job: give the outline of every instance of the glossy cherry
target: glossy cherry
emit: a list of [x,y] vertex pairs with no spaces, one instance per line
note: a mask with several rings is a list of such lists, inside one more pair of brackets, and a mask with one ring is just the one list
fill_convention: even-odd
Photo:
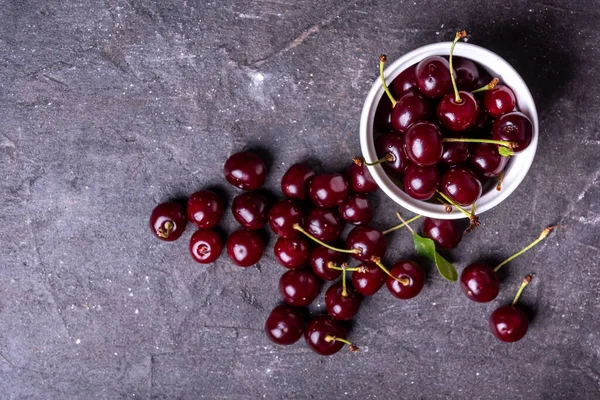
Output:
[[514,306],[504,306],[497,309],[491,314],[489,322],[490,329],[496,338],[504,342],[514,342],[518,341],[524,337],[528,330],[529,323],[527,315],[520,309]]
[[469,163],[473,171],[482,176],[489,178],[493,178],[499,176],[504,170],[510,158],[500,155],[497,145],[488,143],[473,143],[470,147]]
[[344,290],[341,282],[338,282],[331,285],[327,290],[325,296],[325,305],[328,313],[333,319],[340,320],[349,320],[353,318],[359,310],[362,299],[362,296],[355,291],[350,285],[347,286],[346,291],[344,296]]
[[374,213],[371,203],[366,196],[358,194],[350,194],[338,207],[341,218],[345,221],[357,225],[363,225],[367,224],[372,220]]
[[[468,148],[469,148],[468,144],[464,142],[443,142],[443,151],[440,163],[446,166],[453,166],[461,164],[467,161],[469,154]],[[447,137],[460,137],[460,135],[451,133],[444,136]]]
[[283,304],[274,308],[269,315],[265,323],[265,332],[268,338],[273,342],[280,345],[290,345],[298,341],[302,336],[304,332],[304,327],[306,323],[306,310]]
[[311,208],[306,217],[306,222],[305,227],[308,232],[323,242],[330,243],[336,240],[343,230],[344,224],[337,210],[335,209],[328,209],[319,207]]
[[449,64],[447,60],[439,56],[431,56],[424,59],[418,63],[415,72],[419,91],[428,97],[434,98],[438,98],[442,97],[452,89]]
[[485,91],[483,95],[483,105],[487,113],[493,118],[497,118],[504,114],[505,114],[514,110],[516,105],[516,98],[512,90],[508,86],[498,85],[493,89]]
[[425,275],[420,265],[413,261],[407,260],[400,260],[394,264],[390,271],[391,274],[396,277],[408,281],[405,283],[401,282],[390,277],[387,278],[386,285],[392,295],[400,299],[409,299],[418,295],[421,291],[424,285]]
[[477,102],[471,93],[463,91],[459,91],[460,101],[457,101],[455,94],[448,94],[444,96],[438,105],[436,112],[437,118],[440,124],[445,128],[455,132],[464,131],[474,126],[477,120],[479,111]]
[[439,173],[437,168],[433,166],[427,167],[422,167],[411,163],[407,167],[405,171],[403,180],[404,184],[404,189],[407,194],[412,197],[419,200],[426,200],[431,198],[435,194],[439,181]]
[[259,234],[255,231],[250,231],[243,229],[235,231],[227,238],[227,253],[230,259],[237,265],[241,267],[248,267],[253,265],[260,261],[264,251],[264,244]]
[[458,166],[450,169],[443,174],[441,179],[440,186],[443,193],[455,202],[461,206],[467,206],[473,204],[481,195],[482,191],[482,187],[481,183],[470,169]]
[[265,194],[258,192],[246,192],[235,197],[232,203],[232,213],[237,222],[246,229],[251,230],[256,230],[261,228],[268,222],[268,208],[269,202]]
[[352,257],[362,262],[370,261],[374,258],[381,259],[385,253],[387,248],[387,243],[384,236],[381,231],[369,226],[356,226],[348,235],[346,241],[346,249],[358,249],[357,253],[352,254]]
[[294,164],[285,173],[281,180],[281,189],[285,197],[292,199],[305,200],[308,196],[308,181],[315,176],[314,170],[308,166],[303,164]]
[[152,211],[149,222],[150,228],[153,234],[160,239],[166,241],[173,241],[178,239],[184,231],[186,227],[187,221],[185,209],[179,204],[172,202],[166,202],[158,205]]
[[345,177],[338,173],[333,174],[326,174],[318,175],[312,178],[309,183],[309,197],[314,204],[320,207],[329,208],[339,205],[349,195],[349,186]]
[[298,224],[302,225],[304,221],[304,213],[301,207],[295,202],[291,200],[281,200],[272,207],[269,213],[269,224],[274,233],[279,236],[286,237],[296,237],[300,233],[293,228],[294,224]]
[[407,68],[400,73],[392,82],[392,88],[396,95],[401,96],[406,93],[414,90],[418,89],[417,84],[417,80],[415,72],[416,70],[417,64],[413,64],[413,65]]
[[301,236],[290,238],[279,237],[274,246],[274,255],[281,265],[291,269],[300,267],[304,265],[308,262],[311,252],[310,245],[307,239]]
[[279,289],[284,302],[292,306],[307,306],[313,302],[319,294],[322,284],[322,282],[310,269],[303,268],[299,269],[292,269],[284,273],[280,278],[279,285]]
[[438,249],[451,249],[456,248],[462,238],[462,231],[455,220],[446,220],[427,217],[423,220],[422,231],[422,235],[433,240]]
[[525,150],[529,145],[533,137],[533,126],[531,121],[525,114],[515,111],[500,116],[499,118],[495,120],[492,129],[492,135],[494,140],[499,140],[515,142],[517,145],[513,149],[516,153]]
[[377,190],[378,186],[377,184],[368,170],[367,166],[362,163],[353,162],[345,168],[344,174],[349,184],[351,191],[355,193],[371,193]]
[[440,160],[443,153],[443,137],[437,125],[429,122],[417,122],[410,127],[406,132],[404,136],[404,148],[406,155],[410,161],[421,166],[433,166]]
[[476,302],[484,303],[494,300],[498,295],[500,288],[500,282],[496,273],[490,265],[479,262],[468,265],[462,272],[460,278],[460,285],[463,292],[468,298]]
[[191,237],[189,248],[190,253],[193,259],[198,262],[204,264],[213,262],[218,258],[222,251],[223,247],[223,243],[221,237],[217,232],[210,230],[198,230]]
[[310,257],[310,264],[315,274],[321,279],[329,281],[337,279],[341,275],[341,271],[329,268],[328,265],[331,261],[335,266],[340,266],[347,261],[347,255],[321,246],[316,246],[312,251]]
[[[325,315],[320,315],[312,318],[308,323],[305,330],[304,336],[307,344],[311,350],[318,354],[328,356],[337,353],[344,345],[349,343],[346,339],[347,332],[341,322],[335,320],[329,316]],[[359,349],[354,345],[350,344],[351,351],[356,351]]]
[[471,91],[477,88],[477,84],[479,80],[479,73],[478,69],[476,65],[473,61],[463,58],[458,57],[454,57],[453,63],[453,67],[456,77],[456,83],[459,90],[466,91]]
[[209,190],[202,190],[192,194],[188,199],[187,210],[188,219],[199,228],[204,229],[208,229],[212,228],[218,224],[224,212],[224,201],[215,193]]
[[410,126],[416,122],[428,120],[431,113],[431,107],[428,99],[427,99],[417,92],[413,91],[409,91],[403,95],[398,99],[396,104],[393,108],[391,116],[391,124],[393,129],[397,132],[404,133]]
[[402,135],[392,132],[379,136],[375,141],[375,147],[377,154],[377,156],[383,158],[389,153],[393,156],[393,160],[388,162],[388,161],[383,162],[381,165],[388,174],[395,175],[402,175],[408,163],[408,160],[404,148],[404,140]]
[[265,183],[267,169],[263,160],[255,154],[250,152],[239,152],[229,157],[224,166],[224,174],[227,181],[234,186],[246,190],[255,190],[261,187]]
[[359,271],[352,272],[352,284],[356,292],[357,292],[363,296],[372,296],[384,285],[388,277],[383,270],[373,263],[369,262],[359,265]]

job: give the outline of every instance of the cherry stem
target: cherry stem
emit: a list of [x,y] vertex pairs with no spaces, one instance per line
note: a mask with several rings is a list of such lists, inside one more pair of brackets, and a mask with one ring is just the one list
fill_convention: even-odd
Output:
[[460,211],[468,217],[471,218],[472,216],[470,213],[465,210],[455,202],[443,193],[438,190],[436,190],[437,194],[441,196],[445,201],[449,203]]
[[450,50],[449,58],[449,62],[451,78],[452,83],[455,95],[455,99],[456,103],[462,103],[456,83],[454,75],[453,64],[453,53],[456,43],[462,38],[466,37],[466,30],[461,31],[456,33],[455,37]]
[[343,271],[344,270],[352,272],[359,272],[363,271],[363,267],[357,267],[349,268],[347,263],[342,264],[342,266],[336,266],[333,262],[329,261],[327,265],[328,269]]
[[503,266],[509,262],[513,260],[527,251],[536,245],[547,237],[552,230],[559,226],[551,226],[544,229],[541,233],[539,237],[524,248],[502,262],[494,268],[494,272],[496,272]]
[[496,186],[496,190],[499,191],[501,191],[502,187],[502,183],[505,175],[505,171],[504,170],[499,174],[498,178],[498,182]]
[[346,344],[349,345],[350,349],[351,352],[355,352],[359,351],[359,347],[347,340],[342,338],[339,338],[333,335],[327,334],[324,339],[327,343],[338,341]]
[[499,80],[496,76],[491,82],[484,86],[475,90],[471,91],[471,94],[475,94],[480,92],[494,89],[499,82]]
[[442,142],[454,142],[477,143],[486,143],[495,144],[501,146],[506,147],[511,150],[517,146],[517,143],[508,141],[504,141],[488,139],[470,138],[444,138]]
[[164,239],[168,238],[171,232],[174,227],[174,225],[172,221],[166,221],[164,224],[164,230],[162,226],[158,228],[157,233],[158,236]]
[[354,163],[360,166],[364,165],[369,166],[373,166],[381,164],[385,162],[393,162],[395,161],[395,157],[392,153],[388,152],[387,152],[384,157],[376,161],[369,163],[371,162],[366,162],[364,158],[362,157],[354,157],[353,159]]
[[444,201],[444,200],[437,197],[435,198],[445,207],[445,211],[448,213],[452,212],[452,206]]
[[525,288],[530,282],[534,274],[528,274],[523,280],[518,290],[512,303],[512,306],[515,306],[519,299],[522,293]]
[[414,217],[405,222],[403,222],[397,225],[382,232],[384,236],[385,235],[399,229],[409,224],[422,217],[422,215],[418,215]]
[[397,219],[398,218],[401,222],[401,226],[406,226],[410,231],[414,236],[416,234],[414,230],[408,225],[412,220],[406,221],[404,220],[399,212],[396,212]]
[[410,280],[407,278],[399,278],[391,274],[388,269],[384,266],[379,257],[378,257],[372,256],[374,257],[371,257],[370,261],[374,263],[383,271],[390,277],[399,282],[403,285],[406,286],[410,284]]
[[346,282],[346,268],[343,268],[342,273],[342,291],[341,295],[344,297],[348,297],[347,287]]
[[392,107],[395,107],[397,103],[390,91],[386,83],[384,75],[384,66],[387,59],[386,55],[384,54],[383,54],[379,56],[380,61],[379,68],[380,72],[380,76],[382,83],[384,89],[386,93],[392,104]]
[[334,247],[318,239],[309,233],[305,230],[298,224],[294,224],[293,227],[296,230],[302,233],[317,243],[333,251],[334,251],[342,253],[357,254],[361,252],[358,248],[350,249],[342,249]]

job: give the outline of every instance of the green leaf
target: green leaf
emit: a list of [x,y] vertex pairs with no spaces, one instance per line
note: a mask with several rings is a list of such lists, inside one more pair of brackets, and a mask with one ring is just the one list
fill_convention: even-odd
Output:
[[436,266],[440,274],[446,279],[450,281],[456,281],[458,278],[457,272],[454,266],[440,255],[435,248],[435,243],[431,239],[422,237],[416,234],[413,234],[414,245],[416,250],[419,255],[424,257],[435,263]]
[[514,151],[506,147],[502,146],[498,146],[498,150],[499,154],[506,157],[510,157],[514,155]]

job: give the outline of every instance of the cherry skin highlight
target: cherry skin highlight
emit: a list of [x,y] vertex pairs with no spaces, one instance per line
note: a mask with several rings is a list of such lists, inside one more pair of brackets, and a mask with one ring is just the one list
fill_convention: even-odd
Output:
[[199,228],[204,229],[208,229],[212,228],[218,224],[224,212],[224,201],[215,193],[209,190],[202,190],[192,194],[188,199],[187,210],[188,219]]
[[309,233],[318,239],[326,243],[330,243],[336,240],[343,230],[344,224],[337,210],[317,207],[310,210],[306,218],[306,223],[305,228]]
[[227,253],[230,259],[237,265],[241,267],[249,267],[259,262],[264,252],[264,244],[259,234],[255,231],[248,231],[243,228],[232,233],[227,240]]
[[467,206],[473,204],[481,196],[482,190],[482,186],[480,181],[476,177],[472,171],[466,168],[458,166],[460,167],[454,167],[445,172],[441,179],[440,186],[444,194],[461,206]]
[[387,243],[384,236],[381,231],[369,226],[356,226],[348,235],[346,241],[346,249],[359,249],[358,253],[352,255],[352,257],[360,261],[366,262],[371,261],[372,257],[379,258],[383,257],[387,248]]
[[349,184],[351,191],[355,193],[371,193],[377,190],[378,186],[377,184],[368,170],[367,166],[363,164],[359,165],[353,162],[345,169],[344,173]]
[[490,329],[496,338],[504,342],[514,342],[518,341],[524,337],[528,330],[529,322],[525,312],[514,306],[505,306],[497,309],[491,314],[489,322]]
[[311,251],[309,243],[307,239],[301,236],[290,238],[279,237],[274,246],[274,255],[281,265],[290,269],[301,267],[307,263],[309,259]]
[[451,82],[449,65],[448,61],[442,57],[438,56],[430,56],[418,63],[415,72],[419,91],[428,97],[435,98],[440,98],[452,90],[452,82]]
[[423,220],[422,231],[422,235],[433,240],[437,248],[442,249],[452,249],[457,247],[462,238],[462,232],[455,220],[444,220],[427,217]]
[[500,175],[504,170],[510,158],[500,155],[497,145],[488,143],[473,143],[470,147],[469,163],[473,171],[482,176],[488,178],[494,178]]
[[374,213],[371,203],[367,197],[363,195],[354,194],[350,194],[338,208],[341,218],[345,221],[357,225],[366,225],[372,220]]
[[328,313],[333,319],[340,320],[350,320],[355,316],[359,309],[362,300],[362,296],[355,292],[353,288],[348,284],[346,291],[346,296],[343,295],[343,287],[341,282],[338,282],[331,285],[326,292],[325,297],[325,305]]
[[426,200],[431,198],[435,194],[439,181],[439,173],[437,168],[432,166],[428,167],[422,167],[411,163],[407,167],[404,174],[404,189],[407,194],[412,197],[419,200]]
[[388,277],[383,270],[373,263],[368,262],[360,265],[359,268],[363,268],[364,270],[353,272],[351,277],[353,286],[356,292],[357,292],[363,296],[372,296],[384,285]]
[[500,283],[497,275],[494,271],[492,267],[484,263],[477,262],[469,265],[462,271],[460,278],[460,285],[463,292],[468,298],[476,302],[484,303],[494,300],[498,295],[500,288]]
[[341,275],[342,271],[329,268],[328,266],[330,262],[337,267],[341,267],[341,265],[347,261],[347,255],[321,246],[316,246],[312,251],[310,257],[310,264],[313,271],[319,278],[329,281],[337,279]]
[[310,349],[320,355],[328,356],[337,353],[340,349],[344,347],[344,343],[337,341],[327,341],[326,338],[328,336],[345,339],[347,334],[346,330],[340,322],[333,319],[329,316],[324,315],[320,315],[312,318],[308,323],[304,334],[306,342]]
[[508,87],[504,85],[497,85],[495,88],[484,92],[483,99],[483,105],[488,115],[493,118],[497,118],[504,114],[505,114],[514,110],[516,105],[516,98],[513,91]]
[[179,204],[172,202],[166,202],[158,205],[154,208],[151,214],[149,224],[153,234],[158,238],[165,241],[173,241],[178,239],[184,231],[186,227],[187,221],[185,209]]
[[223,243],[219,234],[211,230],[199,230],[194,233],[191,238],[189,248],[190,253],[193,259],[199,263],[205,264],[214,262],[218,258],[222,251],[223,247]]
[[533,137],[533,126],[531,121],[525,114],[515,111],[500,116],[499,118],[495,120],[492,129],[492,135],[494,140],[500,140],[514,142],[518,145],[512,149],[516,152],[520,152],[526,149],[529,145]]
[[224,166],[224,174],[227,181],[234,186],[235,186],[244,190],[255,190],[259,188],[264,184],[266,177],[266,167],[264,161],[254,153],[248,152],[239,152],[229,157]]
[[456,83],[459,90],[468,92],[473,90],[477,88],[477,84],[479,80],[479,73],[478,69],[476,65],[473,61],[463,58],[459,57],[453,57],[453,68],[455,72],[456,78]]
[[479,110],[478,109],[478,104],[473,95],[468,92],[460,91],[459,94],[461,98],[461,102],[457,102],[454,94],[448,94],[439,102],[437,109],[437,118],[441,125],[445,128],[455,132],[464,131],[474,126],[477,120]]
[[292,306],[307,306],[313,302],[319,294],[321,289],[322,283],[314,273],[310,269],[302,268],[300,269],[292,269],[286,272],[280,277],[279,286],[280,293],[284,302]]
[[415,64],[402,71],[392,82],[392,89],[399,97],[410,91],[418,90],[417,84],[417,80],[415,72],[416,70],[417,64]]
[[383,169],[389,174],[398,176],[402,175],[405,169],[408,164],[408,160],[404,148],[404,137],[396,133],[391,132],[380,136],[375,141],[375,145],[377,156],[383,158],[389,153],[393,155],[393,161],[390,162],[386,161],[381,164]]
[[413,124],[420,121],[426,121],[429,117],[431,113],[431,107],[428,99],[427,99],[417,92],[409,91],[400,97],[392,111],[391,120],[392,127],[396,132],[403,133]]
[[409,283],[406,285],[390,277],[387,278],[386,285],[392,295],[400,299],[409,299],[418,295],[421,291],[424,285],[425,275],[421,267],[413,261],[407,260],[400,260],[394,264],[390,271],[393,276],[403,279],[408,279]]
[[404,136],[404,150],[409,160],[418,165],[423,166],[433,166],[440,160],[443,153],[443,138],[437,125],[429,122],[417,122],[410,127],[406,132]]
[[267,198],[263,193],[257,192],[245,192],[235,197],[232,203],[232,213],[237,222],[246,229],[251,230],[256,230],[261,228],[268,222],[268,210],[269,202]]
[[308,182],[316,175],[313,169],[303,164],[294,164],[285,173],[281,180],[281,189],[285,197],[292,199],[303,200],[308,197]]
[[274,233],[279,236],[290,238],[299,236],[301,234],[292,227],[296,224],[302,225],[304,221],[304,213],[302,209],[298,204],[291,200],[281,200],[272,207],[269,213],[269,225]]
[[309,183],[309,196],[312,202],[319,207],[330,208],[338,205],[342,203],[349,193],[349,186],[346,179],[343,175],[335,173],[337,174],[328,174],[318,175],[311,179]]
[[279,305],[272,310],[265,323],[265,332],[268,338],[273,342],[280,345],[290,345],[298,341],[302,336],[304,332],[305,318],[305,310],[287,305]]

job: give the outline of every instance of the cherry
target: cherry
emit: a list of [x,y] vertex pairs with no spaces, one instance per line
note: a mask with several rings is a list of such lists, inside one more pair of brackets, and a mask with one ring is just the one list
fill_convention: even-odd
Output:
[[438,98],[442,97],[451,90],[451,75],[448,61],[442,57],[438,56],[431,56],[424,59],[418,63],[415,72],[418,88],[425,96],[433,98]]
[[492,267],[484,263],[477,262],[469,265],[465,268],[461,274],[460,281],[461,288],[464,294],[470,299],[476,302],[489,302],[496,298],[500,289],[500,282]]
[[273,342],[280,345],[290,345],[298,341],[303,336],[305,321],[305,312],[303,309],[292,307],[288,305],[279,305],[272,310],[265,323],[265,332],[268,338]]
[[348,196],[349,190],[349,186],[345,177],[340,174],[336,173],[334,174],[328,174],[318,175],[311,179],[309,183],[309,196],[312,202],[319,207],[329,208],[339,205]]
[[255,190],[259,188],[264,184],[266,177],[266,166],[262,159],[253,153],[249,152],[239,152],[229,157],[224,166],[224,172],[226,180],[232,185],[245,190]]
[[345,175],[350,187],[350,190],[355,193],[369,193],[373,192],[377,190],[378,186],[365,165],[359,159],[359,162],[354,162],[347,166],[344,172]]
[[232,204],[232,213],[237,222],[246,229],[251,230],[256,230],[261,228],[268,222],[268,206],[269,202],[266,196],[259,192],[246,192],[235,197]]
[[221,237],[217,232],[210,230],[197,230],[192,236],[190,241],[189,250],[191,255],[194,260],[200,263],[205,264],[214,262],[218,258],[222,251],[223,247],[223,243]]
[[346,254],[335,251],[322,246],[318,246],[312,249],[310,257],[310,265],[317,276],[322,279],[330,281],[336,279],[341,275],[341,271],[329,268],[327,264],[331,263],[334,265],[340,266],[346,262],[347,258]]
[[393,157],[392,161],[386,161],[381,164],[384,170],[388,173],[394,175],[401,175],[404,171],[408,163],[407,157],[404,148],[404,140],[402,136],[396,133],[391,132],[379,136],[375,141],[375,146],[378,157],[382,157],[385,158],[387,154],[391,154]]
[[[468,148],[468,144],[463,142],[443,142],[443,151],[440,163],[447,166],[454,166],[463,163],[467,161],[469,155]],[[457,137],[457,134],[449,134],[445,136],[452,137]]]
[[422,229],[422,235],[434,241],[436,246],[440,249],[451,249],[457,247],[462,238],[462,232],[455,220],[449,220],[437,219],[426,217],[423,222]]
[[470,148],[469,162],[473,170],[477,173],[487,178],[493,178],[499,176],[504,170],[510,158],[500,155],[497,145],[488,143],[473,143]]
[[481,196],[482,190],[481,182],[477,179],[473,172],[467,168],[458,166],[450,169],[443,174],[441,179],[440,186],[443,193],[460,206],[466,206],[474,203]]
[[325,297],[325,305],[328,313],[333,319],[340,320],[350,320],[355,316],[359,309],[363,297],[356,293],[351,286],[344,289],[342,282],[338,282],[331,285],[326,292]]
[[413,64],[413,65],[407,68],[400,73],[392,82],[392,88],[394,89],[395,93],[401,96],[406,93],[414,90],[418,89],[417,85],[417,81],[415,72],[416,70],[417,64]]
[[488,71],[483,68],[478,68],[479,73],[479,77],[477,82],[475,86],[475,88],[480,88],[485,86],[492,81],[492,77]]
[[338,208],[341,218],[345,221],[357,225],[363,225],[367,224],[372,220],[374,213],[371,203],[366,196],[358,194],[350,194]]
[[403,180],[404,184],[404,189],[407,194],[412,197],[419,200],[426,200],[431,198],[435,194],[439,181],[439,173],[436,167],[422,167],[411,163],[406,168]]
[[459,90],[468,91],[476,89],[480,74],[476,65],[473,61],[464,58],[456,57],[454,59],[454,71],[456,75],[456,83]]
[[525,313],[516,306],[522,292],[532,279],[532,275],[528,275],[524,279],[513,301],[512,305],[498,308],[491,314],[489,322],[490,329],[496,338],[504,342],[515,342],[523,338],[526,334],[528,330],[529,322]]
[[284,195],[288,198],[302,200],[306,199],[308,195],[308,181],[316,175],[313,169],[303,164],[294,164],[285,173],[281,180],[281,188]]
[[188,219],[199,228],[204,229],[208,229],[212,228],[218,224],[224,212],[224,204],[223,200],[210,190],[202,190],[192,194],[188,199],[187,210]]
[[295,238],[288,238],[280,237],[276,242],[274,248],[274,254],[281,265],[291,269],[299,267],[307,263],[311,252],[308,240],[300,236]]
[[186,227],[187,221],[185,209],[179,204],[172,202],[158,204],[152,211],[150,218],[150,227],[154,235],[160,239],[166,241],[173,241],[178,239],[184,231]]
[[376,110],[374,118],[374,128],[378,131],[384,133],[389,131],[392,129],[391,120],[392,108],[392,104],[388,97],[383,96],[380,101]]
[[318,239],[324,242],[329,243],[334,241],[338,238],[342,231],[344,226],[343,222],[339,215],[337,210],[317,207],[310,210],[306,218],[306,228],[309,233]]
[[269,213],[269,224],[271,228],[276,235],[289,238],[298,236],[298,232],[293,228],[294,224],[302,224],[304,220],[304,214],[301,207],[292,200],[281,200],[272,207]]
[[352,273],[352,284],[356,292],[357,292],[363,296],[372,296],[381,288],[386,281],[388,277],[385,272],[374,263],[369,262],[361,264],[358,268],[358,270]]
[[391,278],[393,277],[388,277],[386,281],[386,285],[391,294],[400,299],[409,299],[418,295],[424,286],[425,275],[420,265],[413,261],[407,260],[400,260],[394,264],[390,271],[391,274],[400,280]]
[[231,234],[227,240],[227,253],[231,260],[237,265],[241,267],[248,267],[257,263],[262,257],[264,249],[264,244],[259,234],[255,231],[248,231],[244,229],[239,229]]
[[409,160],[418,165],[423,166],[433,166],[439,161],[443,153],[443,138],[437,125],[429,122],[417,122],[410,127],[406,132],[404,136],[404,150]]
[[364,262],[382,258],[386,251],[387,247],[387,243],[384,236],[381,231],[369,226],[356,226],[348,235],[346,241],[346,248],[353,251],[352,257],[360,261]]
[[481,102],[478,102],[477,106],[478,108],[478,114],[475,123],[473,127],[473,131],[477,133],[485,133],[485,135],[479,135],[482,136],[487,136],[491,137],[491,130],[489,126],[488,127],[488,122],[490,122],[490,119]]
[[391,116],[391,124],[393,129],[398,132],[403,133],[414,123],[420,121],[424,121],[428,119],[431,113],[431,107],[429,101],[420,94],[414,91],[410,91],[401,96],[393,108]]
[[354,352],[358,351],[358,347],[346,340],[347,332],[343,325],[329,316],[323,315],[313,317],[308,323],[304,335],[307,345],[317,354],[328,356],[337,353],[346,344],[350,346],[350,350]]
[[525,150],[529,145],[533,136],[533,126],[531,120],[521,112],[515,111],[500,116],[493,124],[492,131],[493,139],[497,140],[508,141],[516,143],[516,146],[513,146],[513,151],[518,152]]
[[493,118],[497,118],[506,113],[513,111],[516,105],[516,98],[513,92],[509,87],[503,85],[499,85],[492,89],[484,92],[483,99],[483,105],[487,113]]
[[279,285],[279,289],[283,299],[286,303],[292,306],[307,306],[313,302],[319,294],[321,289],[322,283],[310,269],[303,268],[301,269],[292,269],[284,273],[280,278]]

